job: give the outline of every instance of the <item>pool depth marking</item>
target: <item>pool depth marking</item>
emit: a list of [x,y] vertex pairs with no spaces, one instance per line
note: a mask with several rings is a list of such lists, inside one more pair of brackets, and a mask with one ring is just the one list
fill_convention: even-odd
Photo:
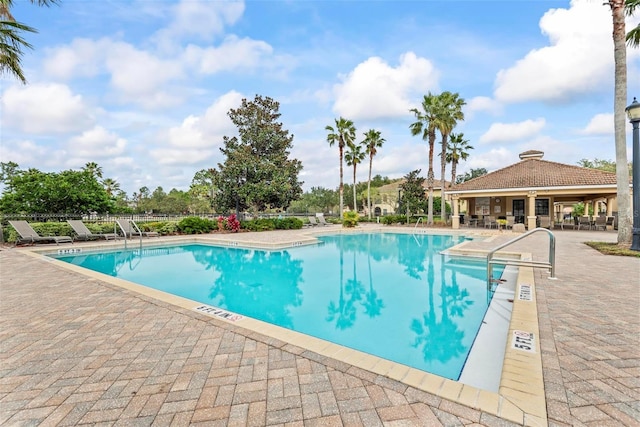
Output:
[[536,353],[535,346],[534,334],[530,332],[523,331],[517,330],[513,330],[512,348],[527,352]]
[[238,314],[232,313],[219,308],[207,305],[200,305],[194,308],[194,310],[203,313],[211,315],[233,322],[240,320],[244,317]]
[[518,299],[524,301],[532,301],[532,296],[531,285],[529,284],[520,284],[519,289],[518,295]]

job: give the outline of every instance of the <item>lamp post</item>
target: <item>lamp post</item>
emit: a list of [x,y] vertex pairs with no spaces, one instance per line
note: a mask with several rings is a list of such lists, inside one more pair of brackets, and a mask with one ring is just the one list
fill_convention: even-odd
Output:
[[632,200],[633,210],[633,225],[631,250],[640,251],[640,138],[639,134],[640,120],[640,104],[634,96],[633,102],[625,109],[633,128],[632,133],[633,148],[632,167],[632,188],[633,196]]

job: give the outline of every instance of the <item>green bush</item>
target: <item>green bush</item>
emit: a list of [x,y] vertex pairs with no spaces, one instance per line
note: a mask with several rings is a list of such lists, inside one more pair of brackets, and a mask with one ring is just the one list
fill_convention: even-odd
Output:
[[404,225],[407,221],[407,219],[406,215],[389,215],[382,217],[382,218],[381,222],[386,225],[392,225],[400,223]]
[[288,217],[290,218],[274,219],[275,228],[280,230],[299,229],[303,228],[303,221],[297,218],[293,217]]
[[199,234],[208,233],[217,228],[217,224],[212,221],[208,219],[197,217],[187,217],[178,222],[177,227],[180,232],[187,234]]
[[344,212],[343,217],[343,227],[351,228],[356,226],[358,223],[359,216],[357,212],[353,211],[347,211],[349,212]]

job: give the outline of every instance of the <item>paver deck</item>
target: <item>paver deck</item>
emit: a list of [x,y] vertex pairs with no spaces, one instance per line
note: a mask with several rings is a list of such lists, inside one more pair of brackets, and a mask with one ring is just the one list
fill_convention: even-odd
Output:
[[[518,425],[512,422],[419,390],[401,382],[273,338],[97,279],[60,267],[40,257],[28,256],[23,249],[6,248],[0,249],[0,424],[9,426],[48,425],[181,425],[394,426]],[[640,424],[640,258],[605,256],[581,243],[588,240],[615,241],[615,232],[557,231],[556,280],[549,279],[546,270],[534,271],[548,422],[552,426],[632,426]],[[232,234],[221,239],[285,242],[307,231]],[[536,234],[514,245],[513,249],[534,253],[534,259],[546,259],[549,238]],[[472,243],[477,248],[490,248],[514,236],[507,232],[487,241]]]

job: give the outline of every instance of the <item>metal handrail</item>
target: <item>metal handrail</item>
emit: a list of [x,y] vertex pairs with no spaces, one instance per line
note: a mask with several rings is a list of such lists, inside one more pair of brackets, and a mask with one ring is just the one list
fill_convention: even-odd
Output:
[[114,234],[116,234],[116,238],[118,233],[117,231],[117,227],[119,227],[121,231],[122,230],[124,238],[124,246],[126,250],[127,248],[127,234],[123,227],[122,227],[118,221],[114,221]]
[[[423,221],[423,217],[419,217],[415,224],[414,229],[416,229],[418,224],[422,219]],[[424,220],[423,223],[424,225]]]
[[[493,279],[492,276],[493,264],[498,264],[520,266],[529,266],[535,268],[546,268],[550,269],[550,279],[555,279],[555,236],[551,231],[545,228],[535,228],[522,235],[508,241],[496,247],[487,253],[487,287],[489,291],[491,288]],[[524,260],[496,259],[492,258],[498,250],[502,249],[539,231],[547,232],[550,238],[549,245],[549,261],[547,262],[542,261]]]

